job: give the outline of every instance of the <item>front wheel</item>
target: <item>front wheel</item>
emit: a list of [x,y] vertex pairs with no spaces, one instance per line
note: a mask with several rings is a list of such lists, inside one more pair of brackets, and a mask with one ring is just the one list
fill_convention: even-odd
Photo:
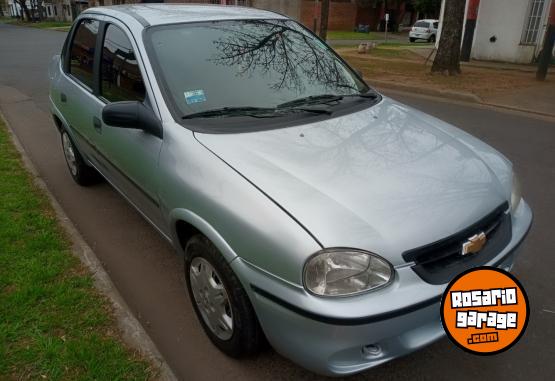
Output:
[[202,235],[195,235],[187,243],[185,249],[185,275],[188,291],[197,316],[205,332],[213,343],[226,354],[232,357],[240,357],[257,353],[260,349],[263,341],[263,334],[250,301],[239,280],[235,275],[223,257],[209,240]]

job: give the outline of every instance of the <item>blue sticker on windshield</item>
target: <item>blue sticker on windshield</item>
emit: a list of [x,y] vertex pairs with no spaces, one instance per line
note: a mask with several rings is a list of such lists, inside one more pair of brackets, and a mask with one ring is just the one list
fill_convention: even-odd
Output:
[[188,91],[184,92],[185,99],[187,104],[192,104],[204,102],[206,101],[206,97],[204,92],[205,91],[201,89],[199,90]]

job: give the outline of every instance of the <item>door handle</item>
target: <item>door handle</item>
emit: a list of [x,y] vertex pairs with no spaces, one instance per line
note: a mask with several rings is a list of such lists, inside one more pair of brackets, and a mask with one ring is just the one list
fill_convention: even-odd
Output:
[[60,96],[61,102],[65,103],[67,101],[67,97],[66,97],[65,93],[61,93]]
[[102,128],[102,124],[100,119],[99,118],[95,116],[94,118],[93,116],[93,126],[95,130],[99,133],[101,133]]

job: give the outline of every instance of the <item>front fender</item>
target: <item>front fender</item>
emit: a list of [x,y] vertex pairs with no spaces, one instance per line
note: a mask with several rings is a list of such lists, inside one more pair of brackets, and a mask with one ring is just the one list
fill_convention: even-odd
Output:
[[[208,238],[216,247],[228,262],[230,262],[238,256],[226,241],[218,232],[214,227],[201,217],[190,210],[179,208],[180,209],[175,209],[170,213],[170,217],[172,241],[178,243],[179,239],[177,229],[178,221],[183,221],[191,225]],[[175,245],[178,254],[184,255],[184,248],[179,244]]]

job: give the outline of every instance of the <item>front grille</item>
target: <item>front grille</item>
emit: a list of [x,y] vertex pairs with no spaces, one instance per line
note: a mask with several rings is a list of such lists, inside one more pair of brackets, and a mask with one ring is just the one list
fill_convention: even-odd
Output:
[[[430,244],[404,252],[403,257],[405,261],[416,263],[411,267],[423,280],[431,284],[443,284],[448,282],[460,273],[468,269],[485,264],[502,251],[511,240],[512,233],[510,213],[506,213],[509,203],[505,202],[483,218],[469,227],[453,235]],[[486,244],[478,253],[465,255],[461,254],[462,245],[472,236],[481,232],[485,232],[487,239]]]

